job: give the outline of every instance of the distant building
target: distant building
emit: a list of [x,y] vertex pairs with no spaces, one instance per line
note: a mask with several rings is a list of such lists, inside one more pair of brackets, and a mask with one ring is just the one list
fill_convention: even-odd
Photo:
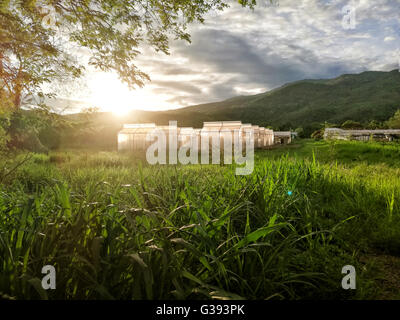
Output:
[[[218,122],[204,122],[203,128],[199,129],[162,126],[157,126],[153,123],[145,124],[125,124],[122,129],[118,134],[118,151],[126,151],[145,150],[153,143],[146,140],[146,135],[155,130],[162,130],[168,138],[170,130],[176,132],[178,139],[180,145],[188,141],[193,134],[197,135],[199,140],[210,139],[215,135],[221,139],[221,146],[228,137],[229,132],[239,132],[239,136],[245,145],[245,140],[246,130],[250,129],[254,129],[254,149],[260,149],[267,148],[274,145],[277,139],[274,131],[263,127],[256,126],[249,124],[242,124],[241,121],[222,121]],[[285,144],[291,142],[291,133],[281,132],[279,143]],[[232,136],[231,142],[233,145],[233,138]]]
[[122,129],[118,134],[118,151],[133,150],[145,150],[150,146],[151,142],[146,141],[146,135],[150,132],[156,128],[156,126],[153,122],[149,124],[125,124]]
[[400,139],[400,130],[395,129],[391,129],[385,130],[387,129],[375,130],[345,130],[338,128],[326,128],[324,134],[324,140],[350,140],[367,141],[371,140],[380,141],[392,141]]
[[289,131],[275,131],[273,132],[274,136],[274,144],[290,144],[292,140],[292,133]]

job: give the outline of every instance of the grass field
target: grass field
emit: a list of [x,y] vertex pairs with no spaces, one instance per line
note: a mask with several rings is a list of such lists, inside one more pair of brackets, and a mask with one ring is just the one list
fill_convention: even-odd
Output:
[[[35,154],[15,170],[7,169],[26,155],[20,155],[10,160],[3,160],[0,187],[0,293],[5,298],[28,299],[343,299],[400,299],[400,258],[400,144],[348,142],[327,143],[304,140],[289,146],[257,152],[254,173],[248,176],[236,176],[234,166],[150,166],[132,156],[110,152],[59,151],[46,155]],[[42,266],[52,264],[57,272],[57,289],[47,291],[41,288]],[[357,290],[343,290],[341,286],[343,265],[354,265],[357,272]]]

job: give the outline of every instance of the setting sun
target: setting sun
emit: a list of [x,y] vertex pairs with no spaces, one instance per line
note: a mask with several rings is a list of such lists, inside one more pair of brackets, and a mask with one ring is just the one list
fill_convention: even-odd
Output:
[[117,115],[121,116],[126,114],[133,110],[144,110],[157,111],[174,108],[177,106],[165,101],[172,97],[165,95],[152,93],[152,89],[151,85],[147,86],[144,88],[138,88],[134,90],[130,90],[127,85],[121,82],[116,75],[100,72],[96,72],[91,78],[88,83],[90,95],[89,102],[90,103],[98,107],[103,111],[110,111]]
[[122,106],[120,107],[118,107],[112,110],[111,110],[114,115],[121,117],[127,115],[131,110],[128,108],[126,108]]

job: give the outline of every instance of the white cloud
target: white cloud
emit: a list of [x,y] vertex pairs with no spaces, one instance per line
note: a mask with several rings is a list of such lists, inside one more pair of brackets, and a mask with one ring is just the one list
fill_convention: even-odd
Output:
[[[384,70],[398,63],[398,44],[396,40],[400,31],[400,2],[391,0],[372,1],[368,0],[279,0],[279,6],[259,6],[253,11],[243,8],[234,0],[230,8],[219,14],[211,14],[203,25],[192,25],[189,30],[192,35],[192,45],[177,41],[171,44],[171,55],[156,54],[144,48],[144,54],[139,57],[138,65],[144,71],[149,73],[153,81],[145,90],[148,95],[153,94],[158,97],[143,102],[143,108],[158,109],[184,106],[215,101],[239,94],[250,94],[274,88],[288,82],[306,78],[325,78],[337,76],[343,73],[361,72],[367,70]],[[342,8],[349,4],[356,7],[356,29],[346,31],[342,26]],[[140,100],[136,99],[135,108],[140,108]],[[154,107],[150,101],[154,101]]]
[[384,38],[385,43],[386,42],[393,41],[397,38],[390,36],[388,36]]

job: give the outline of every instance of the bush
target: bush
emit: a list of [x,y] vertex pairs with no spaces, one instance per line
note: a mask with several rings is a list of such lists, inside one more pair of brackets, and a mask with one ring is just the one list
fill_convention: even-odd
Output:
[[8,142],[9,141],[9,137],[8,135],[2,126],[0,126],[0,152],[5,150]]
[[13,112],[10,116],[10,122],[9,131],[10,139],[8,143],[8,147],[12,149],[24,150],[33,152],[42,153],[47,153],[48,149],[43,145],[39,138],[39,130],[43,125],[43,119],[39,116],[41,115],[32,111],[20,110],[17,112]]
[[298,135],[299,138],[305,138],[305,136],[304,129],[301,127],[297,128],[295,131]]
[[47,148],[51,150],[53,150],[59,148],[61,140],[61,137],[59,133],[55,128],[48,126],[40,131],[39,136],[40,142]]
[[361,123],[354,121],[350,120],[346,120],[341,126],[341,128],[346,129],[363,129],[363,125]]
[[48,149],[42,144],[37,135],[35,132],[29,131],[31,132],[21,133],[13,136],[9,144],[12,147],[16,149],[24,150],[39,153],[47,153]]
[[387,121],[387,125],[391,128],[393,129],[397,129],[400,128],[400,109],[398,110],[397,110],[393,117],[388,120],[390,121]]
[[56,154],[55,155],[51,155],[49,159],[50,162],[52,163],[56,163],[60,164],[65,162],[69,159],[66,159],[64,156]]
[[8,142],[10,138],[8,134],[8,130],[10,125],[10,118],[9,109],[7,105],[5,105],[4,101],[0,101],[0,152],[5,150]]
[[311,138],[316,139],[314,140],[319,140],[323,139],[324,135],[324,129],[321,129],[314,131],[311,136]]

